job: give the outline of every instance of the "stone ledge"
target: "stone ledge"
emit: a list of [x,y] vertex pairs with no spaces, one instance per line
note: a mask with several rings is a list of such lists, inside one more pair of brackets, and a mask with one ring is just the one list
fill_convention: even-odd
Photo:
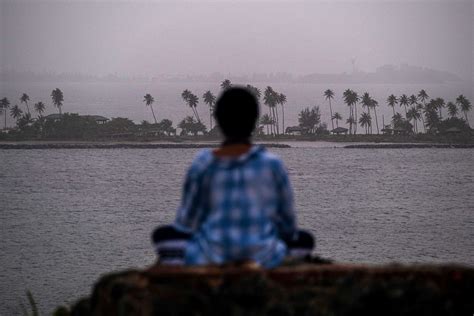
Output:
[[374,266],[339,264],[318,265],[312,264],[303,264],[279,267],[268,271],[251,265],[218,267],[173,267],[156,265],[142,271],[125,271],[104,276],[96,283],[91,297],[81,300],[72,307],[71,315],[249,315],[426,315],[472,315],[474,308],[474,269],[455,265],[419,265],[412,266],[396,265]]

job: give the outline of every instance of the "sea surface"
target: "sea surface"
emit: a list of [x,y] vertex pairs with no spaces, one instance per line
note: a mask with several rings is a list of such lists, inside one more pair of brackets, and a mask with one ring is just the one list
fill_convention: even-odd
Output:
[[[155,100],[153,106],[158,121],[165,118],[172,120],[175,127],[186,115],[192,115],[192,111],[184,102],[181,97],[182,90],[189,89],[201,99],[197,109],[201,118],[205,124],[209,127],[209,108],[202,100],[202,96],[208,89],[216,95],[220,93],[219,82],[193,82],[187,83],[151,82],[145,83],[131,82],[127,83],[93,82],[88,83],[78,82],[10,82],[0,81],[0,98],[8,97],[12,106],[18,104],[24,111],[27,107],[18,101],[23,92],[30,96],[30,109],[34,103],[41,101],[46,104],[45,114],[57,113],[57,109],[53,107],[50,96],[53,89],[58,88],[62,90],[64,94],[63,112],[69,112],[82,114],[101,115],[108,118],[117,117],[125,117],[134,120],[137,124],[144,120],[153,121],[151,110],[143,103],[143,98],[146,93],[152,94]],[[472,82],[463,81],[438,84],[337,84],[234,82],[236,84],[245,84],[250,83],[261,89],[262,93],[268,85],[287,96],[287,102],[285,106],[285,127],[298,125],[298,115],[302,109],[306,107],[319,106],[321,111],[321,121],[326,123],[330,127],[330,113],[329,106],[322,93],[327,89],[332,89],[335,93],[335,97],[332,102],[333,112],[339,112],[344,119],[339,122],[339,126],[344,126],[349,114],[349,108],[343,103],[342,92],[350,87],[361,95],[366,91],[380,103],[377,109],[378,124],[381,130],[382,123],[389,124],[393,114],[392,109],[386,105],[386,99],[391,94],[398,96],[402,94],[417,94],[421,89],[425,89],[431,98],[443,97],[446,102],[455,100],[458,95],[463,94],[473,102],[474,94]],[[15,123],[12,118],[7,117],[7,125],[11,126]],[[395,110],[404,115],[405,109],[397,106]],[[474,110],[468,116],[470,121],[474,123]],[[442,112],[443,117],[447,117],[446,108]],[[265,113],[269,111],[265,106],[261,111]],[[361,127],[358,132],[364,132]],[[358,111],[362,112],[360,105]],[[0,125],[3,126],[3,119]]]
[[[154,227],[172,222],[180,198],[182,182],[187,167],[198,150],[194,149],[58,149],[54,150],[0,150],[0,315],[16,315],[21,301],[26,302],[25,289],[31,290],[44,314],[50,313],[58,304],[70,304],[82,296],[90,294],[92,285],[100,275],[114,270],[145,267],[153,263],[155,258],[150,242],[150,234]],[[346,149],[330,143],[299,143],[292,148],[271,149],[285,160],[294,187],[299,226],[313,233],[317,239],[316,254],[342,262],[377,264],[393,262],[414,263],[458,263],[474,266],[474,149]]]

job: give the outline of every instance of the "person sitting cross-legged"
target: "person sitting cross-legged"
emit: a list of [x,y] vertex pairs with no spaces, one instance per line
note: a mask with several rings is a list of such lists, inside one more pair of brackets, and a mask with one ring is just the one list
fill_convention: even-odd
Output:
[[263,147],[251,143],[251,136],[259,116],[259,109],[257,100],[252,93],[243,88],[231,88],[224,91],[217,102],[214,114],[220,130],[224,136],[223,144],[215,150],[203,150],[198,153],[188,171],[185,179],[181,205],[178,209],[175,222],[171,225],[159,227],[153,232],[152,240],[161,264],[207,265],[212,264],[219,265],[252,261],[266,268],[274,268],[281,264],[287,256],[301,258],[309,256],[314,246],[314,239],[310,233],[297,229],[292,190],[287,171],[282,161]]

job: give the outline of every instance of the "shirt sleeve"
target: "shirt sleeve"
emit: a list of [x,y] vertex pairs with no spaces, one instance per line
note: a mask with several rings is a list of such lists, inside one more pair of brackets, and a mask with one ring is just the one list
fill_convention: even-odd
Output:
[[280,160],[277,164],[275,179],[276,177],[276,184],[278,200],[277,213],[277,226],[280,235],[287,237],[293,237],[297,231],[296,224],[296,217],[294,209],[294,202],[293,191],[286,168]]

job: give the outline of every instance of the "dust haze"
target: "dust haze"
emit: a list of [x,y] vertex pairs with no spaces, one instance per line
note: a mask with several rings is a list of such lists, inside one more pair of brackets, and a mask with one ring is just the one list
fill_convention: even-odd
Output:
[[115,74],[131,76],[140,75],[151,76],[159,74],[209,74],[215,72],[238,75],[242,74],[288,72],[294,74],[351,72],[354,67],[369,72],[384,64],[408,64],[451,72],[467,80],[472,80],[473,40],[473,2],[445,1],[352,1],[305,2],[281,1],[234,1],[212,2],[182,1],[171,2],[151,1],[1,1],[1,68],[19,71],[76,72],[97,75]]

